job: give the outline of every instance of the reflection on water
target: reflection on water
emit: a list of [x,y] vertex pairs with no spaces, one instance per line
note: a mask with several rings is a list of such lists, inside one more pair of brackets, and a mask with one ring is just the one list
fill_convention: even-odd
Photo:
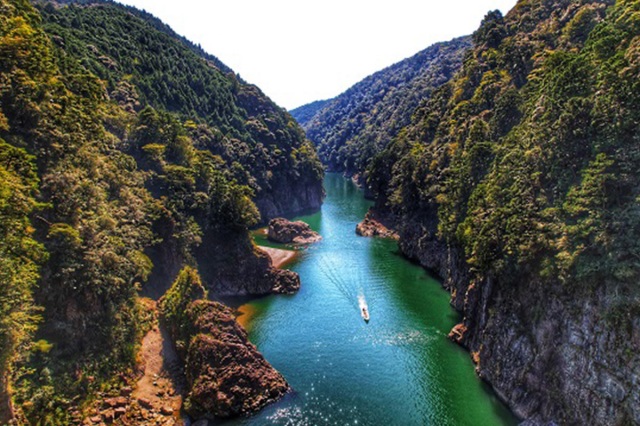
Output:
[[[300,292],[292,296],[271,296],[240,306],[240,321],[248,330],[252,341],[272,364],[286,377],[294,391],[281,401],[266,408],[255,417],[228,421],[221,424],[277,425],[513,425],[515,419],[476,376],[469,354],[448,340],[446,335],[460,318],[449,306],[449,296],[436,281],[423,270],[398,256],[395,241],[363,238],[354,234],[355,227],[370,205],[351,182],[337,175],[329,174],[325,181],[327,197],[321,213],[300,218],[308,223],[324,237],[322,241],[302,251],[297,261],[289,266],[301,275],[302,285]],[[371,317],[369,324],[363,321],[361,309],[365,301]],[[256,239],[259,244],[267,244],[259,234]]]

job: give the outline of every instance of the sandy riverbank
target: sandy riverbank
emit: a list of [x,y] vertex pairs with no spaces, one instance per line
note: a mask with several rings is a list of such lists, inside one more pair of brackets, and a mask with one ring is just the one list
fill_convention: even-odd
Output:
[[265,252],[270,256],[272,260],[273,266],[277,268],[281,268],[295,259],[297,255],[297,251],[279,249],[270,247],[258,246],[261,250]]

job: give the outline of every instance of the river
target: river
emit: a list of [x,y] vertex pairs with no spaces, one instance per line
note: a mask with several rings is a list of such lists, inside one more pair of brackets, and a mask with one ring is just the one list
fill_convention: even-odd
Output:
[[[327,174],[325,181],[327,196],[321,211],[316,214],[297,218],[306,222],[323,236],[322,242],[304,249],[290,268],[301,275],[302,289],[294,296],[271,296],[253,301],[240,307],[244,314],[241,320],[248,330],[250,338],[269,362],[285,376],[294,391],[281,401],[266,408],[255,417],[228,421],[223,425],[461,425],[478,426],[515,425],[516,420],[475,373],[469,354],[447,339],[448,332],[461,318],[449,305],[449,295],[431,275],[399,255],[395,241],[359,237],[353,232],[371,204],[352,182],[337,174]],[[360,314],[359,299],[367,301],[371,321],[366,324]],[[258,244],[271,245],[257,235]]]

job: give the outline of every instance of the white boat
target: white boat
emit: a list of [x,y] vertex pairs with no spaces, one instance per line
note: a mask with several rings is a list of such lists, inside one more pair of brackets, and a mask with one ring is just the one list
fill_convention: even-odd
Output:
[[363,306],[361,309],[361,314],[365,322],[369,322],[370,318],[368,310],[366,306]]

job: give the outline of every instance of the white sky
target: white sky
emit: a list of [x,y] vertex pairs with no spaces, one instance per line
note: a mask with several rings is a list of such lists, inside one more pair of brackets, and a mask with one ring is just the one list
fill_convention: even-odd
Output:
[[178,33],[199,44],[208,52],[217,57],[247,81],[258,86],[279,105],[289,109],[317,100],[332,98],[372,73],[412,55],[436,42],[472,33],[489,10],[498,9],[505,13],[516,4],[516,0],[328,0],[321,1],[283,0],[118,0],[151,13],[168,24]]

